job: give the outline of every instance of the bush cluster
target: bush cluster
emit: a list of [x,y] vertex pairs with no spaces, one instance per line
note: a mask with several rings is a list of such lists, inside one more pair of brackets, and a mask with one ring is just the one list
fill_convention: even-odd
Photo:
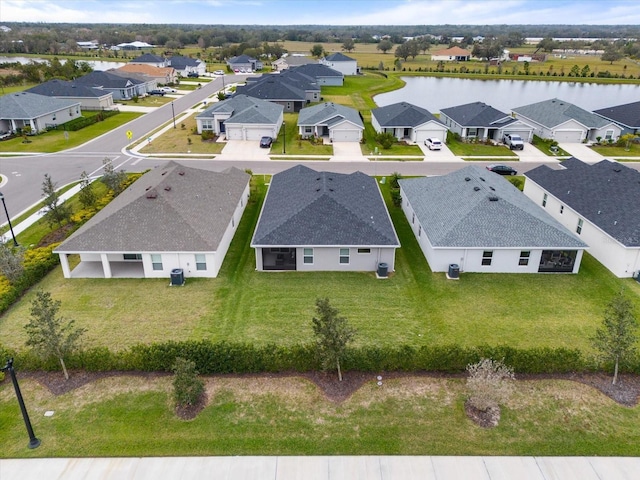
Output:
[[87,117],[81,117],[70,121],[52,128],[52,130],[59,130],[76,131],[104,120],[105,119],[120,113],[118,110],[105,110],[98,113],[98,114]]

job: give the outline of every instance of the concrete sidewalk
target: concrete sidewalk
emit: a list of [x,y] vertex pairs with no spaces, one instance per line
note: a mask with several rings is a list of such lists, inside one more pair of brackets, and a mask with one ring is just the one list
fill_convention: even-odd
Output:
[[356,479],[379,480],[605,480],[636,480],[640,471],[640,458],[632,457],[485,457],[415,456],[294,456],[263,457],[254,456],[229,457],[92,458],[8,459],[0,461],[0,480],[74,480],[78,479],[151,480],[167,479],[274,480],[351,480]]

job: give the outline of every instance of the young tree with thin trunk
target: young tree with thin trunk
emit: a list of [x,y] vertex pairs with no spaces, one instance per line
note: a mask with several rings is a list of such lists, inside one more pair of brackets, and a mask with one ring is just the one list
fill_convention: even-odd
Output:
[[330,305],[328,298],[316,299],[316,310],[318,317],[313,317],[313,331],[316,337],[317,346],[324,369],[328,369],[335,366],[337,369],[339,381],[342,381],[342,375],[340,361],[345,351],[348,344],[353,341],[356,331],[353,327],[349,325],[346,318],[339,316],[339,311]]
[[91,180],[87,175],[86,171],[83,171],[80,177],[80,185],[79,200],[84,208],[88,208],[92,207],[96,204],[97,200],[97,196],[93,188]]
[[46,211],[46,218],[49,225],[52,226],[57,223],[59,227],[62,227],[63,222],[70,220],[71,214],[71,210],[68,205],[60,201],[60,196],[56,190],[57,184],[53,182],[52,178],[49,174],[45,174],[43,183],[42,184],[42,194],[45,198],[44,200]]
[[60,362],[65,378],[69,380],[69,375],[63,358],[78,347],[80,337],[85,333],[86,329],[75,327],[75,320],[66,321],[61,317],[57,316],[61,304],[59,300],[53,300],[50,293],[40,290],[31,304],[31,320],[25,327],[28,337],[26,345],[33,347],[37,354],[43,358],[56,357]]
[[24,271],[24,254],[25,248],[21,246],[16,247],[8,243],[0,243],[0,274],[4,275],[11,283],[16,282],[21,276]]
[[631,302],[620,292],[611,301],[606,308],[602,326],[596,330],[596,334],[591,338],[593,346],[598,350],[602,359],[614,362],[614,373],[611,384],[615,385],[618,377],[619,365],[627,362],[635,355],[637,342],[637,320],[633,314]]

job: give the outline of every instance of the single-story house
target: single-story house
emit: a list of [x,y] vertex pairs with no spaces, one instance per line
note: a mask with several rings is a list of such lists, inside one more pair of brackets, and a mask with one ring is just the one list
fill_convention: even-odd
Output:
[[152,66],[161,68],[169,66],[169,60],[161,56],[156,55],[149,53],[145,53],[129,61],[130,64],[140,64]]
[[169,65],[177,71],[177,73],[184,77],[187,77],[189,73],[196,73],[200,76],[203,76],[206,72],[207,68],[205,62],[201,60],[188,57],[180,56],[173,56],[169,58]]
[[637,276],[640,272],[640,172],[617,162],[606,160],[590,165],[572,157],[562,162],[560,169],[554,170],[546,166],[541,166],[527,172],[524,193],[543,209],[569,229],[574,232],[589,245],[589,252],[616,276],[621,278]]
[[394,271],[395,259],[395,249],[401,247],[376,180],[360,172],[345,174],[315,171],[301,164],[273,175],[250,246],[256,250],[256,270],[340,271],[376,271],[380,263],[386,263],[389,271]]
[[[53,251],[60,256],[64,278],[171,278],[173,269],[182,269],[184,277],[216,277],[219,271],[248,201],[250,175],[234,167],[218,172],[184,166],[175,162],[170,162],[148,172],[117,197]],[[79,255],[80,263],[71,271],[68,255]]]
[[154,48],[154,45],[148,44],[147,42],[139,41],[129,42],[121,43],[111,47],[112,50],[141,50],[147,48]]
[[372,124],[376,132],[381,133],[390,132],[399,140],[405,140],[416,143],[421,143],[428,138],[437,138],[442,140],[446,140],[447,128],[442,122],[427,110],[412,104],[405,102],[401,102],[371,110],[372,118]]
[[113,96],[111,92],[106,91],[69,81],[53,79],[26,90],[28,92],[55,98],[78,101],[81,105],[82,109],[100,110],[111,109],[113,106]]
[[339,52],[328,55],[318,61],[323,64],[331,68],[340,72],[344,75],[355,75],[359,74],[359,69],[357,65],[357,60],[347,56]]
[[259,60],[244,54],[239,56],[235,56],[227,60],[227,64],[231,69],[235,70],[235,69],[239,70],[252,71],[262,70],[263,66],[262,62]]
[[294,69],[289,69],[277,74],[273,74],[263,75],[249,81],[244,85],[238,86],[236,90],[236,94],[242,94],[274,103],[283,106],[285,112],[299,112],[306,104],[318,102],[320,98],[320,88],[316,82],[310,77],[296,73]]
[[112,93],[114,100],[129,100],[137,95],[141,95],[140,90],[141,88],[146,91],[143,80],[134,79],[128,76],[122,75],[131,75],[126,72],[121,72],[120,75],[113,73],[114,71],[107,72],[103,71],[94,71],[86,75],[79,77],[75,80],[76,83],[103,90],[103,91]]
[[81,104],[78,100],[63,99],[27,92],[17,92],[0,96],[0,132],[18,132],[26,127],[30,128],[32,133],[44,132],[49,127],[63,124],[82,116],[81,111]]
[[230,98],[213,104],[204,111],[196,116],[197,130],[200,135],[204,131],[212,131],[217,135],[225,135],[228,140],[258,140],[265,135],[276,139],[283,121],[283,106],[241,94],[237,94]]
[[344,74],[334,69],[318,63],[311,63],[299,66],[291,67],[289,71],[292,72],[309,77],[310,80],[314,82],[319,86],[343,86],[344,80]]
[[364,123],[358,111],[352,108],[330,102],[328,102],[304,108],[299,112],[298,121],[298,130],[302,138],[308,138],[312,136],[321,137],[328,137],[331,142],[357,142],[361,141],[364,129]]
[[462,272],[511,273],[577,273],[586,244],[540,208],[503,177],[474,164],[445,175],[399,180],[403,211],[424,254],[433,272],[447,272],[454,264]]
[[593,112],[607,120],[614,122],[622,128],[621,135],[630,134],[640,134],[640,101],[630,103],[602,109]]
[[[135,73],[124,71],[120,69],[111,69],[106,72],[129,80],[135,84],[135,95],[141,96],[145,96],[153,90],[157,89],[158,81],[153,77],[140,73]],[[139,67],[148,68],[155,68],[150,66],[138,65]]]
[[156,67],[151,65],[141,64],[136,64],[128,63],[117,69],[108,70],[113,73],[120,74],[120,72],[124,72],[126,76],[132,74],[144,75],[148,79],[154,80],[156,85],[167,85],[176,83],[177,79],[178,79],[176,70],[172,67]]
[[276,60],[271,63],[273,71],[281,71],[290,68],[308,64],[315,64],[316,60],[311,57],[304,55],[297,55],[289,55],[283,56]]
[[462,138],[476,138],[484,141],[489,140],[500,142],[506,133],[519,135],[525,142],[530,142],[533,137],[533,127],[518,120],[509,115],[494,108],[482,102],[474,102],[468,104],[442,109],[440,113],[440,119],[453,133],[457,133]]
[[460,47],[455,46],[453,47],[437,51],[431,53],[431,61],[468,61],[471,56],[471,52]]
[[622,128],[615,123],[591,112],[559,99],[552,99],[512,109],[513,112],[518,119],[534,128],[534,134],[542,138],[555,140],[560,143],[579,143],[585,141],[596,141],[598,137],[605,140],[616,140],[620,135]]

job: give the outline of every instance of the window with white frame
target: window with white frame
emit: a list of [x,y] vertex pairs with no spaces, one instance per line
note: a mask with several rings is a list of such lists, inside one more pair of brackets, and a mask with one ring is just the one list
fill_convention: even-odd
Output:
[[369,248],[358,248],[357,251],[358,254],[369,254],[371,253],[371,249]]
[[419,225],[418,233],[418,237],[422,236],[421,235],[421,230],[422,232],[421,225]]
[[305,133],[309,134],[312,133],[312,127],[310,126],[305,126],[304,129]]
[[415,213],[413,213],[412,216],[412,224],[416,223],[415,222]]
[[213,120],[209,120],[203,119],[202,121],[201,119],[202,130],[210,131],[214,130],[214,122]]
[[304,248],[303,251],[303,263],[306,264],[313,264],[314,262],[314,253],[313,248]]
[[207,270],[206,258],[206,254],[195,254],[196,271],[197,270],[202,271]]
[[542,204],[543,207],[546,207],[548,196],[545,192],[543,195]]
[[519,262],[519,266],[527,266],[529,262],[530,255],[531,251],[521,251],[520,253]]
[[349,264],[349,257],[350,249],[348,248],[340,248],[339,255],[339,263],[342,264]]
[[493,251],[483,251],[482,260],[482,266],[490,266],[492,262]]
[[605,135],[605,137],[604,137],[606,141],[613,139],[614,131],[614,130],[610,129],[612,130],[606,130]]
[[134,260],[133,261],[142,259],[142,255],[138,253],[139,254],[133,253],[124,253],[123,256],[123,260],[128,261]]
[[158,270],[163,270],[162,257],[160,254],[151,254],[151,258],[152,266],[153,270],[160,271]]
[[578,225],[577,223],[576,233],[581,234],[581,233],[583,226],[583,221],[582,219],[578,219]]
[[467,129],[467,136],[470,137],[477,137],[478,135],[478,129],[476,128],[471,128]]

